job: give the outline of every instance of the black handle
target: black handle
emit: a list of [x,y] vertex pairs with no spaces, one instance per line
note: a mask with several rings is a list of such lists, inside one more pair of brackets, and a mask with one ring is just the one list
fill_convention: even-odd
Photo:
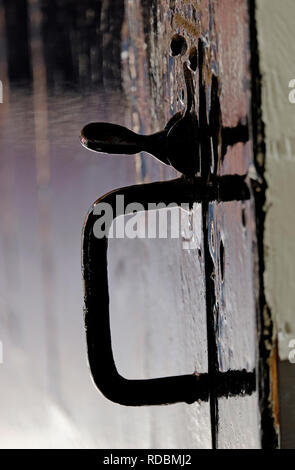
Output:
[[107,266],[107,250],[108,242],[107,237],[101,238],[96,238],[93,231],[94,224],[99,217],[93,213],[95,205],[101,202],[110,204],[115,214],[116,195],[123,195],[125,205],[135,201],[141,204],[147,209],[148,203],[171,202],[182,203],[189,195],[190,185],[182,179],[176,179],[168,182],[138,185],[120,189],[109,193],[96,201],[86,219],[83,236],[83,274],[85,285],[85,325],[87,337],[88,355],[90,367],[95,384],[106,397],[115,402],[126,405],[147,405],[166,404],[184,401],[190,403],[200,399],[204,400],[208,399],[208,380],[207,375],[188,375],[147,380],[127,380],[118,374],[114,361],[111,343],[111,338],[109,318],[109,300]]
[[[115,365],[112,349],[109,314],[109,297],[107,263],[107,255],[108,241],[107,236],[96,238],[93,228],[100,215],[95,215],[95,206],[101,202],[110,204],[115,215],[116,195],[124,196],[124,207],[133,202],[141,203],[146,211],[149,203],[163,203],[167,205],[173,202],[179,206],[184,203],[192,204],[206,200],[243,200],[251,197],[243,176],[235,175],[217,178],[214,185],[205,185],[204,181],[200,178],[189,179],[181,178],[165,182],[161,182],[131,186],[113,191],[98,199],[91,208],[86,218],[83,233],[83,274],[85,294],[85,307],[84,311],[89,363],[94,382],[101,392],[109,399],[119,404],[135,406],[169,404],[180,402],[192,403],[197,400],[208,400],[210,387],[208,374],[195,374],[144,380],[128,380],[119,375]],[[221,373],[220,384],[225,380]]]

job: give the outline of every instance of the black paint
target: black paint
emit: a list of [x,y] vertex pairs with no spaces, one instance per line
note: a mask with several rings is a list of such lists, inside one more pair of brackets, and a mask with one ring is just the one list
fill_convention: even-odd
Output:
[[225,266],[225,253],[223,241],[221,239],[220,243],[219,254],[220,266],[221,278],[222,282],[224,282]]
[[[204,244],[204,258],[205,272],[207,333],[208,357],[209,391],[212,445],[213,449],[217,448],[218,423],[217,375],[219,371],[217,348],[214,324],[215,286],[212,277],[214,270],[214,265],[210,254],[209,243],[208,218],[209,214],[209,203],[207,200],[202,206],[202,220]],[[210,129],[209,125],[207,121],[206,90],[205,84],[203,78],[203,64],[204,56],[203,41],[199,39],[198,47],[199,67],[199,115],[201,142],[200,144],[201,172],[202,179],[206,181],[210,180],[210,169],[213,156],[215,163],[214,167],[217,168],[218,154],[215,154],[217,147],[218,136],[221,125],[220,110],[217,85],[218,86],[217,78],[212,84],[211,97],[213,93],[215,107],[219,113],[216,116],[212,107],[209,114],[209,118],[214,119]],[[211,155],[210,133],[213,137],[213,142],[214,156]]]

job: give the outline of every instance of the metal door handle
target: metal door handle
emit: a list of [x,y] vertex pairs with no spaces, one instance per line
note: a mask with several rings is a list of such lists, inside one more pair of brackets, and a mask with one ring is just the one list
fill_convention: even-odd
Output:
[[[118,373],[113,356],[111,338],[109,312],[109,295],[107,269],[107,254],[108,242],[107,237],[96,238],[93,231],[94,225],[99,216],[95,214],[95,206],[101,202],[106,202],[115,210],[116,195],[123,195],[125,206],[133,202],[140,203],[147,211],[149,203],[181,204],[199,202],[245,200],[251,198],[244,176],[235,175],[217,176],[217,163],[218,145],[221,138],[221,159],[225,155],[227,147],[239,142],[247,142],[249,138],[247,119],[232,128],[222,127],[218,82],[217,77],[212,76],[211,93],[211,107],[207,118],[205,89],[201,73],[199,73],[199,109],[197,114],[195,110],[195,96],[192,74],[185,62],[183,68],[186,87],[186,109],[174,115],[162,131],[148,136],[141,136],[121,126],[108,123],[90,123],[83,128],[81,134],[81,143],[87,148],[97,152],[133,154],[144,150],[156,157],[160,161],[173,167],[186,176],[170,181],[132,186],[112,191],[96,201],[87,215],[83,233],[83,273],[85,293],[85,323],[89,363],[94,382],[102,393],[112,401],[126,405],[156,405],[180,402],[192,403],[197,400],[208,400],[210,393],[213,397],[234,395],[242,393],[252,393],[256,386],[255,371],[238,370],[223,372],[216,370],[199,375],[195,374],[144,380],[127,380]],[[198,59],[200,71],[202,71],[203,55],[202,40],[198,42]],[[214,170],[210,170],[211,160],[214,164]]]
[[[109,297],[107,263],[107,255],[108,241],[107,236],[100,238],[96,238],[93,229],[95,223],[99,216],[95,214],[95,206],[101,202],[108,202],[115,213],[116,195],[123,195],[125,206],[135,201],[143,206],[146,211],[149,203],[158,203],[163,202],[167,205],[172,202],[180,205],[184,202],[190,203],[217,200],[224,201],[250,199],[249,189],[242,176],[236,175],[230,176],[217,177],[214,184],[206,184],[202,178],[187,179],[181,178],[165,182],[161,182],[131,186],[115,190],[99,198],[90,209],[86,218],[83,231],[83,274],[85,294],[84,300],[85,304],[84,313],[89,363],[94,382],[101,392],[109,399],[119,404],[135,406],[169,404],[180,402],[192,403],[198,400],[208,400],[210,387],[208,374],[195,374],[144,380],[129,380],[121,376],[118,372],[115,364],[112,350],[109,311]],[[219,394],[226,395],[234,394],[255,389],[255,374],[244,371],[231,371],[219,374],[218,384],[215,379],[215,386]]]

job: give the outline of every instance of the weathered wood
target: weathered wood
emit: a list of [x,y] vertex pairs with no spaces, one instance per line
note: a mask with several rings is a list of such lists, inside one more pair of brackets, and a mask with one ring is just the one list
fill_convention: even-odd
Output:
[[[183,83],[181,68],[186,56],[169,57],[167,47],[172,36],[177,32],[184,36],[188,45],[188,57],[190,48],[197,47],[201,38],[205,45],[205,54],[195,78],[197,85],[196,102],[202,105],[200,120],[211,122],[217,129],[221,121],[223,126],[234,127],[241,121],[248,125],[251,120],[249,113],[251,96],[248,41],[249,37],[249,22],[247,2],[187,2],[153,3],[150,10],[146,2],[133,2],[127,12],[130,39],[125,71],[125,85],[127,90],[133,89],[134,110],[132,126],[139,122],[143,131],[157,130],[172,113],[182,108],[181,90]],[[256,367],[258,342],[256,326],[254,258],[252,254],[255,250],[255,219],[253,201],[244,203],[212,204],[203,209],[203,226],[206,239],[202,241],[202,257],[206,264],[206,275],[211,285],[211,293],[207,292],[207,329],[211,338],[208,345],[211,357],[209,367],[224,370],[246,367],[250,370]],[[258,393],[249,398],[231,399],[216,399],[212,390],[211,413],[211,424],[216,427],[213,436],[214,445],[221,447],[260,447]],[[218,133],[212,143],[215,169],[219,173],[247,173],[253,159],[251,142],[222,147],[222,134]],[[139,177],[153,178],[154,165],[142,156],[138,163]],[[203,145],[203,171],[209,171],[211,149]],[[143,47],[142,31],[145,35],[147,48]],[[208,251],[203,252],[208,236]],[[136,18],[138,27],[136,32],[133,27]],[[144,27],[141,17],[141,8],[144,13]],[[188,276],[195,276],[188,267]],[[212,356],[212,347],[217,349]],[[147,102],[151,103],[150,107],[145,106]]]

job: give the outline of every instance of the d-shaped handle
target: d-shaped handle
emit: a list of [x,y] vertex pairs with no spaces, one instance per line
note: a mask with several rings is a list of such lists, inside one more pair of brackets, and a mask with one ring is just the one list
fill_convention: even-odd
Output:
[[109,314],[109,299],[107,265],[107,252],[108,242],[107,237],[96,238],[93,230],[95,223],[99,216],[95,214],[95,206],[101,202],[110,204],[115,214],[116,195],[124,196],[124,206],[136,201],[144,206],[147,210],[148,203],[173,202],[180,203],[187,200],[189,186],[184,180],[178,179],[168,182],[139,185],[123,188],[109,193],[96,201],[87,216],[84,228],[83,239],[83,274],[85,285],[85,325],[87,337],[88,355],[91,372],[95,383],[99,389],[106,397],[115,402],[126,405],[147,405],[166,404],[184,401],[190,403],[200,399],[204,400],[208,399],[208,380],[207,375],[195,375],[195,374],[147,380],[127,380],[118,374],[114,361],[112,349]]
[[[85,326],[86,332],[89,364],[94,381],[99,390],[109,399],[119,404],[135,406],[169,404],[180,402],[192,403],[197,400],[208,400],[210,387],[208,374],[195,374],[144,380],[128,380],[120,375],[116,368],[112,350],[109,311],[109,297],[107,263],[107,255],[108,241],[107,236],[98,239],[94,233],[94,225],[99,217],[95,209],[98,203],[108,203],[115,214],[116,198],[117,194],[124,196],[124,207],[133,202],[140,203],[147,211],[149,203],[163,203],[167,205],[172,202],[180,206],[183,203],[201,202],[205,200],[243,200],[249,198],[249,189],[244,181],[244,177],[234,175],[217,178],[214,185],[207,186],[200,177],[192,180],[181,178],[165,182],[145,184],[127,187],[113,191],[98,199],[91,208],[86,218],[83,233],[83,274],[85,294]],[[234,375],[232,382],[233,391],[242,390],[249,378],[244,379],[241,371],[232,371]],[[218,386],[221,394],[224,394],[224,374],[221,372]],[[238,377],[239,385],[235,384]],[[231,394],[230,388],[226,393]]]

